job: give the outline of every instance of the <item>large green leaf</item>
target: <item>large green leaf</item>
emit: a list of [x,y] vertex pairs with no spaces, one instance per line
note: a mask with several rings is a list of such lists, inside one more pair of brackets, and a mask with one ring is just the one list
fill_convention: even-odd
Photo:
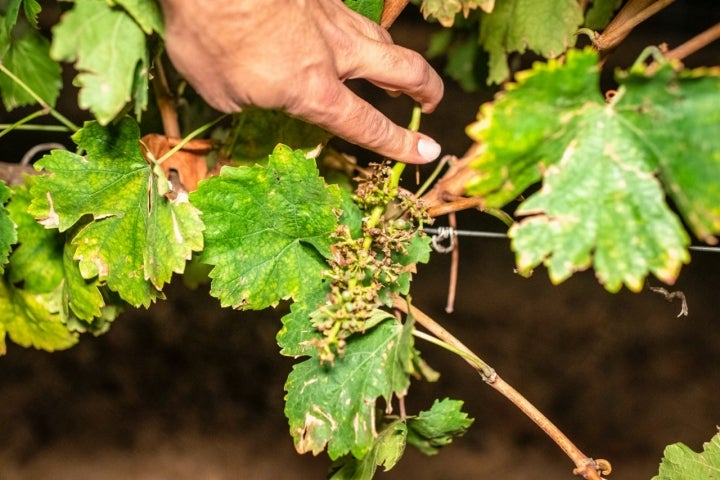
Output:
[[377,399],[382,396],[388,404],[394,394],[404,394],[409,385],[408,368],[413,354],[411,330],[411,321],[404,326],[392,319],[381,323],[367,333],[350,338],[343,356],[337,357],[333,365],[323,364],[315,356],[295,365],[286,383],[287,394],[285,411],[296,448],[300,453],[311,452],[317,454],[326,448],[331,460],[349,453],[361,459],[372,449],[376,438],[375,413]]
[[5,268],[12,245],[17,241],[16,227],[10,216],[8,211],[5,206],[10,196],[10,190],[5,183],[0,182],[0,275],[4,272]]
[[211,294],[220,299],[222,305],[238,308],[261,309],[291,297],[297,299],[315,289],[327,267],[324,259],[330,256],[331,235],[336,229],[336,210],[341,204],[339,189],[335,186],[327,186],[319,176],[313,159],[306,158],[304,152],[279,145],[270,156],[267,166],[239,167],[224,167],[220,174],[201,183],[197,191],[191,194],[191,202],[201,210],[206,228],[205,236],[206,244],[202,260],[215,266],[210,274],[212,279]]
[[[48,105],[54,106],[62,85],[60,65],[49,57],[50,43],[38,30],[27,28],[12,32],[6,21],[0,21],[0,56],[3,65]],[[5,108],[9,110],[22,106],[36,103],[35,98],[25,89],[7,75],[0,73],[0,90]]]
[[145,46],[146,37],[142,29],[125,10],[111,7],[108,2],[95,0],[75,0],[73,9],[62,17],[60,23],[53,28],[53,41],[50,53],[54,59],[75,62],[76,69],[80,72],[74,80],[80,88],[78,103],[81,108],[90,110],[101,124],[106,125],[115,118],[131,100],[135,81],[147,81],[147,76],[137,76],[138,64],[142,65],[145,72],[148,66],[147,54]]
[[488,14],[484,14],[481,21],[480,42],[489,54],[489,70],[488,83],[500,83],[506,80],[510,73],[507,57],[512,52],[524,53],[528,50],[547,58],[552,58],[561,54],[574,43],[574,36],[583,19],[581,7],[577,0],[497,0],[494,10]]
[[468,186],[469,193],[484,196],[489,206],[502,207],[543,177],[543,188],[518,207],[517,214],[529,217],[509,230],[520,269],[526,271],[543,262],[549,268],[552,280],[559,283],[574,272],[594,265],[599,278],[611,292],[619,289],[623,284],[634,290],[640,289],[648,272],[671,284],[677,278],[681,265],[689,260],[687,249],[689,241],[682,224],[664,201],[663,186],[670,194],[695,235],[711,243],[720,231],[720,188],[715,180],[720,177],[720,139],[714,132],[720,119],[716,105],[720,105],[720,83],[717,72],[696,71],[677,74],[669,64],[660,65],[652,74],[642,66],[618,77],[622,86],[609,104],[598,92],[597,55],[590,51],[569,51],[565,64],[555,61],[536,65],[532,71],[518,73],[518,84],[513,84],[493,103],[482,106],[478,122],[469,128],[470,135],[484,144],[475,165],[479,174]]
[[36,168],[47,170],[50,174],[37,179],[32,189],[33,201],[29,210],[47,226],[64,231],[76,224],[78,229],[72,240],[82,276],[87,279],[97,277],[133,306],[148,305],[161,294],[160,290],[170,279],[173,273],[181,273],[192,252],[202,250],[202,223],[195,208],[187,202],[171,201],[159,194],[161,181],[140,152],[138,125],[128,117],[105,128],[94,122],[89,122],[73,138],[86,155],[56,150],[36,163]]
[[659,474],[652,480],[717,480],[720,476],[720,434],[716,434],[709,442],[704,444],[702,453],[696,453],[687,446],[681,443],[667,446],[659,469]]

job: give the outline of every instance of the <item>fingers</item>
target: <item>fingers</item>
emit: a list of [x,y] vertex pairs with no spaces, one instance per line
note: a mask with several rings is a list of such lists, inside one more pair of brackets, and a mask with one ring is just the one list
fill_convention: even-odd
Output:
[[353,54],[347,56],[348,65],[344,65],[344,78],[362,78],[389,92],[396,94],[403,93],[409,96],[421,104],[424,113],[431,113],[441,100],[444,92],[444,86],[441,78],[437,73],[420,54],[411,50],[391,44],[372,41],[366,41],[354,45]]
[[[295,108],[289,108],[288,112],[321,126],[332,133],[350,142],[389,158],[407,163],[420,164],[431,162],[440,155],[441,146],[429,137],[418,132],[413,132],[395,124],[368,103],[358,97],[339,81],[334,83],[335,87],[326,88],[317,98],[320,99],[311,105],[306,102],[299,103]],[[306,98],[312,98],[311,94]]]
[[433,111],[443,96],[444,87],[441,78],[423,57],[418,53],[409,49],[394,45],[388,31],[349,9],[340,2],[332,3],[327,6],[333,5],[340,9],[341,14],[332,22],[327,22],[320,25],[334,54],[340,79],[362,78],[389,92],[406,94],[421,104],[424,113]]

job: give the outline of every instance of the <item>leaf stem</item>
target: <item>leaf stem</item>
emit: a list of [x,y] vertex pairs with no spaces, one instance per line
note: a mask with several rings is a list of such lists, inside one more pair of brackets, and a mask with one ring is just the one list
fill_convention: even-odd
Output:
[[[66,126],[62,125],[27,124],[26,121],[32,120],[25,118],[13,124],[0,124],[0,129],[3,129],[3,131],[0,136],[7,134],[4,130],[20,130],[33,131],[56,132],[66,132],[70,131]],[[33,118],[47,114],[45,111],[41,110],[37,116]]]
[[0,138],[4,136],[8,133],[27,123],[34,119],[47,114],[47,112],[44,108],[40,110],[32,113],[12,124],[6,124],[2,125],[3,129],[0,133]]
[[[400,297],[396,297],[392,306],[411,316],[414,320],[432,333],[436,338],[431,342],[457,354],[473,367],[487,384],[504,396],[526,415],[548,435],[574,463],[576,467],[572,472],[591,480],[601,480],[598,462],[586,456],[571,442],[567,436],[530,402],[496,373],[494,369],[485,362],[443,327],[421,311]],[[418,335],[414,332],[416,336],[426,339],[429,335]]]
[[9,77],[32,97],[46,111],[62,124],[70,130],[74,132],[80,128],[52,107],[11,71],[5,67],[1,61],[0,63],[0,71]]
[[418,198],[422,196],[429,188],[434,182],[437,178],[452,156],[446,155],[439,161],[434,170],[419,189],[415,193],[415,197]]

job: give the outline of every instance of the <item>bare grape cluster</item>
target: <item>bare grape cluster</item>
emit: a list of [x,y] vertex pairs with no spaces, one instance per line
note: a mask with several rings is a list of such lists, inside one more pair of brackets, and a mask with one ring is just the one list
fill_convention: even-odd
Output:
[[392,303],[393,286],[402,274],[414,270],[414,264],[408,265],[402,261],[407,252],[408,245],[419,232],[420,227],[430,219],[411,193],[398,188],[397,180],[388,164],[374,165],[370,176],[359,184],[354,197],[355,202],[364,213],[362,223],[362,234],[354,239],[349,226],[340,223],[333,235],[332,258],[328,261],[330,268],[326,275],[330,285],[327,302],[310,316],[314,325],[324,336],[316,341],[321,361],[332,363],[337,355],[343,355],[347,337],[355,333],[363,332],[389,316],[382,308]]

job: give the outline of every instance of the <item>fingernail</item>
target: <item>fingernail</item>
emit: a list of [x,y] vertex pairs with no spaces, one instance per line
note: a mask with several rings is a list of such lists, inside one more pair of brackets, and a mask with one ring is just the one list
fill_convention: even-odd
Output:
[[430,162],[436,159],[440,155],[441,151],[441,146],[437,143],[431,139],[427,138],[421,138],[418,142],[417,148],[420,155],[426,162]]

